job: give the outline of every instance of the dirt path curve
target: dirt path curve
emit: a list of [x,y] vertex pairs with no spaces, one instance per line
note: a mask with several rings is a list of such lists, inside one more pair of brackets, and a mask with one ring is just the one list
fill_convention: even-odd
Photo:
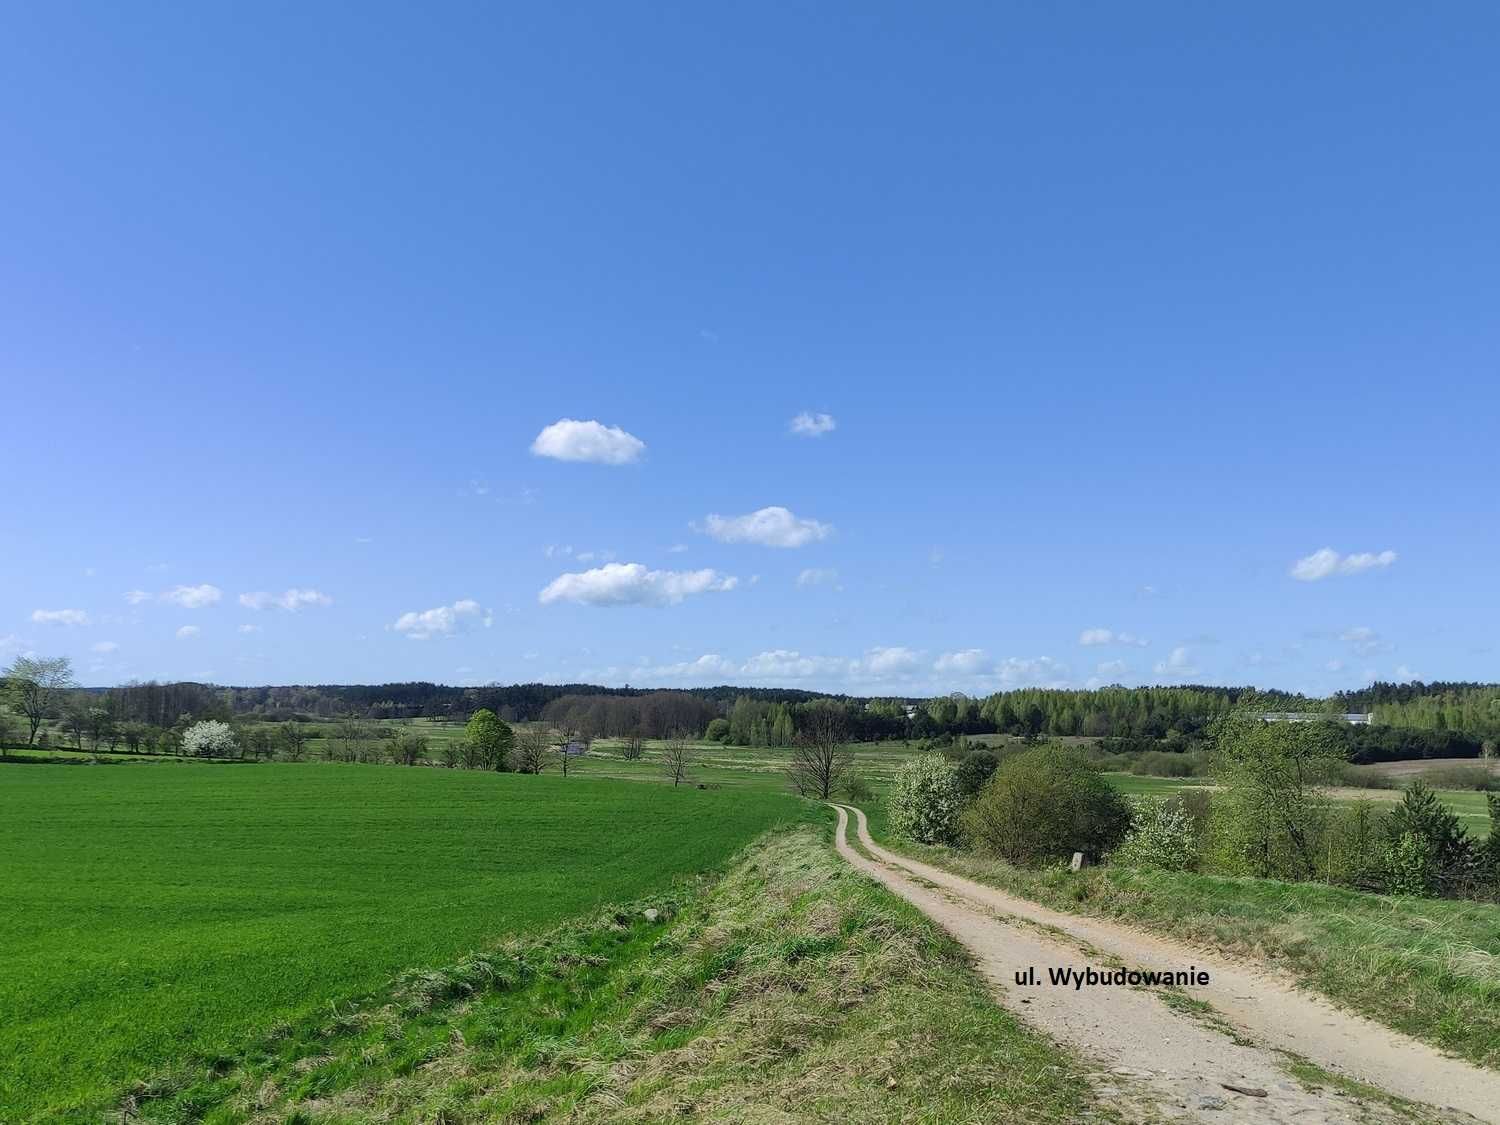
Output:
[[[838,806],[836,844],[842,857],[927,913],[969,949],[1003,1005],[1058,1040],[1105,1064],[1104,1092],[1118,1094],[1128,1116],[1160,1115],[1194,1120],[1299,1123],[1407,1120],[1399,1112],[1329,1090],[1307,1090],[1289,1076],[1280,1050],[1292,1052],[1333,1071],[1427,1106],[1446,1107],[1434,1119],[1500,1121],[1500,1078],[1294,988],[1287,980],[1116,924],[1059,913],[922,862],[885,851],[871,840],[863,811]],[[1240,1032],[1234,1037],[1170,1006],[1150,990],[1116,986],[1055,986],[1047,983],[1049,967],[1108,968],[1118,961],[1133,969],[1206,969],[1211,984],[1183,991],[1213,1006],[1217,1017]],[[859,841],[874,861],[854,849],[846,838],[850,813],[857,819]],[[1034,966],[1041,983],[1019,986],[1014,975]],[[1222,1083],[1265,1090],[1266,1097],[1244,1096],[1225,1089]]]

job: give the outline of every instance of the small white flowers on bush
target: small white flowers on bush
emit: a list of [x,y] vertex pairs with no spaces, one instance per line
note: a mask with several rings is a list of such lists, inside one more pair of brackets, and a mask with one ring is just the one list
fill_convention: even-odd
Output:
[[215,720],[204,720],[194,724],[183,734],[182,747],[184,753],[195,756],[214,757],[230,756],[236,747],[233,731],[227,723]]
[[1148,798],[1141,801],[1134,810],[1131,826],[1124,840],[1111,857],[1112,862],[1136,868],[1162,870],[1188,870],[1195,866],[1198,858],[1196,833],[1192,818],[1181,802],[1175,799]]
[[963,795],[958,783],[955,767],[938,753],[928,752],[909,760],[898,769],[887,801],[890,827],[893,832],[921,843],[948,844],[957,841],[959,815],[963,802]]

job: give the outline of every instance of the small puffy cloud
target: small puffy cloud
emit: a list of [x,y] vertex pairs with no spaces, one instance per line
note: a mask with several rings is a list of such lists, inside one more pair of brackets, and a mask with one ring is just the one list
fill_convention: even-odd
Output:
[[972,648],[941,654],[934,664],[934,669],[939,675],[958,676],[974,676],[986,674],[993,668],[993,664],[982,649]]
[[1112,645],[1116,644],[1137,647],[1146,647],[1150,642],[1129,632],[1118,632],[1105,628],[1090,628],[1082,631],[1077,642],[1083,646],[1091,647]]
[[796,580],[796,586],[801,587],[808,587],[822,585],[832,585],[837,589],[842,589],[838,585],[839,573],[837,569],[827,568],[806,568],[801,571]]
[[1317,581],[1330,576],[1345,576],[1388,567],[1398,559],[1394,550],[1386,550],[1376,553],[1359,553],[1342,555],[1330,547],[1325,547],[1295,562],[1289,572],[1292,577],[1301,581]]
[[1395,679],[1399,682],[1409,682],[1417,680],[1419,678],[1405,663],[1397,666],[1394,672]]
[[729,543],[750,543],[779,548],[797,548],[811,542],[827,538],[834,530],[831,526],[809,518],[799,518],[783,506],[769,506],[743,516],[726,517],[711,513],[707,518],[703,530],[718,541]]
[[544,428],[532,443],[531,452],[535,455],[565,461],[620,465],[637,461],[646,449],[645,443],[619,427],[608,427],[595,420],[582,421],[565,418]]
[[762,652],[749,658],[741,668],[741,672],[748,677],[760,680],[792,680],[840,674],[847,670],[848,662],[840,658],[805,655],[795,650],[777,649]]
[[238,599],[240,606],[259,611],[275,608],[294,613],[303,607],[331,605],[333,601],[331,597],[315,589],[290,588],[280,594],[261,591],[240,594]]
[[262,627],[255,624],[241,624],[238,628],[238,632],[242,634],[250,634],[257,633],[262,631]]
[[858,678],[887,679],[909,676],[922,665],[921,656],[911,649],[899,646],[873,648],[851,666],[851,673]]
[[835,419],[829,413],[814,413],[804,411],[793,418],[789,424],[789,430],[793,435],[814,438],[819,437],[834,430],[837,424]]
[[716,654],[706,654],[694,660],[662,665],[644,665],[631,672],[632,681],[673,680],[704,680],[716,677],[733,677],[739,672],[739,666],[732,661]]
[[218,603],[222,597],[222,590],[208,583],[195,586],[177,586],[159,595],[160,600],[187,609],[203,608]]
[[1128,663],[1123,660],[1112,660],[1099,663],[1096,667],[1096,675],[1106,680],[1119,680],[1129,674],[1130,670]]
[[450,605],[436,607],[428,610],[407,612],[399,617],[391,628],[415,641],[456,635],[460,631],[478,625],[489,627],[493,621],[493,615],[485,611],[479,602],[470,599],[462,599]]
[[103,655],[108,655],[117,651],[120,647],[118,643],[111,641],[100,641],[92,645],[90,651],[96,654]]
[[135,589],[126,592],[124,597],[128,604],[133,605],[138,605],[143,603],[152,599],[153,595],[145,590]]
[[85,626],[91,624],[91,620],[88,614],[83,609],[35,609],[31,615],[31,621],[36,624],[46,625],[75,626]]
[[1035,658],[1008,658],[1000,664],[998,671],[1000,684],[1003,689],[1009,689],[1032,686],[1061,688],[1069,685],[1069,668],[1052,658],[1044,656]]
[[1178,646],[1173,649],[1166,660],[1158,662],[1153,669],[1158,677],[1178,679],[1199,675],[1200,669],[1193,664],[1189,649],[1185,646]]
[[1381,651],[1388,650],[1393,647],[1375,630],[1367,626],[1358,626],[1346,630],[1339,635],[1339,639],[1349,644],[1356,654],[1365,656]]
[[179,640],[189,640],[198,636],[201,631],[199,627],[195,625],[185,625],[176,630],[175,636]]
[[542,604],[564,601],[597,606],[618,606],[631,605],[658,606],[675,605],[692,595],[732,590],[738,583],[737,577],[724,575],[711,568],[689,571],[652,570],[639,563],[610,563],[597,568],[561,575],[546,586],[538,596]]

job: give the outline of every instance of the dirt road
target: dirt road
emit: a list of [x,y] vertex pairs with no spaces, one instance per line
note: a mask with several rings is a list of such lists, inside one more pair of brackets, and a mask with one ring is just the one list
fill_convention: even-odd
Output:
[[[836,806],[839,816],[836,843],[842,857],[927,913],[968,948],[1002,1004],[1032,1025],[1102,1064],[1094,1085],[1129,1118],[1298,1123],[1412,1120],[1410,1115],[1374,1100],[1305,1087],[1289,1075],[1284,1051],[1296,1054],[1330,1071],[1430,1107],[1430,1120],[1500,1122],[1500,1074],[1484,1071],[1298,989],[1287,978],[1106,921],[1063,914],[879,847],[871,840],[863,811]],[[1214,1009],[1206,1018],[1146,987],[1050,984],[1048,969],[1109,970],[1123,965],[1132,970],[1204,970],[1210,982],[1179,990]],[[857,820],[862,855],[846,839],[850,814]],[[1038,983],[1017,984],[1016,975],[1034,967]],[[1235,1092],[1225,1085],[1266,1092],[1264,1097]]]

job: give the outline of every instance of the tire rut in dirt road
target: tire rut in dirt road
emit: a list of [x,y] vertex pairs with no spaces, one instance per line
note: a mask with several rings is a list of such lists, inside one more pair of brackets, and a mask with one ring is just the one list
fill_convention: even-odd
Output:
[[[1085,920],[1053,912],[921,862],[891,854],[872,842],[862,811],[835,806],[839,819],[835,842],[841,857],[922,910],[968,948],[1002,1004],[1027,1022],[1103,1066],[1093,1077],[1095,1088],[1128,1118],[1299,1123],[1413,1120],[1412,1114],[1330,1090],[1306,1089],[1289,1075],[1277,1047],[1410,1100],[1449,1108],[1423,1113],[1430,1121],[1500,1121],[1500,1077],[1445,1057],[1409,1039],[1412,1054],[1390,1058],[1390,1043],[1382,1038],[1372,1057],[1401,1070],[1372,1074],[1373,1063],[1353,1069],[1343,1063],[1361,1054],[1360,1043],[1343,1043],[1337,1058],[1319,1057],[1312,1048],[1339,1034],[1362,1036],[1364,1024],[1380,1037],[1405,1038],[1310,997],[1187,948],[1090,921],[1087,934],[1076,924]],[[1171,1006],[1156,991],[1120,986],[1048,985],[1048,968],[1109,968],[1108,957],[1131,969],[1186,970],[1191,964],[1207,970],[1217,986],[1219,972],[1232,972],[1226,991],[1247,990],[1239,1007],[1257,1007],[1286,1021],[1279,1032],[1246,1027],[1255,1041],[1231,1035]],[[859,842],[874,860],[856,850],[846,838],[850,812],[859,820]],[[1279,992],[1275,1006],[1257,1005],[1258,991],[1273,984]],[[1218,1005],[1219,990],[1183,989],[1188,996]],[[1014,975],[1034,967],[1041,983],[1018,985]],[[1224,1084],[1265,1091],[1265,1097],[1246,1096],[1226,1089]],[[1443,1064],[1436,1075],[1425,1073],[1430,1063]],[[1066,935],[1048,932],[1043,925],[1066,929]],[[1449,1082],[1455,1066],[1463,1083]],[[1232,1024],[1238,1022],[1221,1010],[1215,1013]]]

